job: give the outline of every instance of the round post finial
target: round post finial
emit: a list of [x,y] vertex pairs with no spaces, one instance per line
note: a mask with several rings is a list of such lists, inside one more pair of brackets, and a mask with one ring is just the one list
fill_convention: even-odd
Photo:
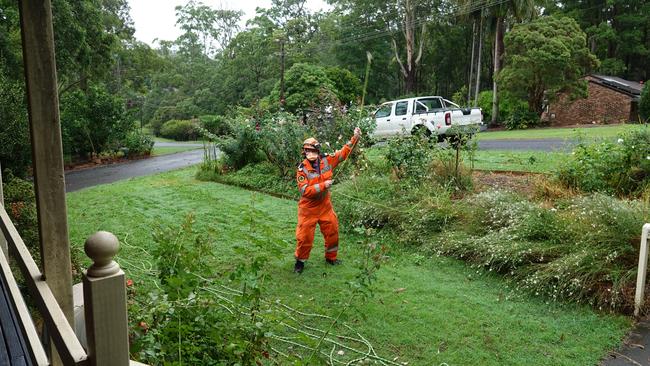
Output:
[[118,253],[119,247],[119,241],[116,236],[109,232],[103,231],[98,231],[87,239],[84,246],[84,250],[87,256],[92,259],[93,263],[87,270],[87,276],[92,277],[106,277],[118,273],[120,269],[119,265],[113,260],[114,256]]

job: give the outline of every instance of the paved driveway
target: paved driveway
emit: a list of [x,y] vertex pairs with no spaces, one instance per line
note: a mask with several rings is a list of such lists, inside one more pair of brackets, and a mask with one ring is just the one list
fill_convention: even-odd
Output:
[[150,175],[181,168],[201,163],[203,159],[203,149],[189,151],[166,155],[128,162],[81,170],[68,172],[65,174],[66,184],[66,192],[72,192],[81,189],[97,185],[111,183],[117,181],[134,177]]

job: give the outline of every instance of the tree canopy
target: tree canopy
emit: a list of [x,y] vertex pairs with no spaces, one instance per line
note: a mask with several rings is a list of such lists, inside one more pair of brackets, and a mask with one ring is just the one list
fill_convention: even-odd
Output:
[[575,93],[586,87],[581,79],[586,73],[598,65],[596,57],[590,53],[586,46],[586,37],[574,20],[568,17],[545,16],[524,24],[517,24],[505,38],[506,54],[505,66],[499,77],[504,89],[527,100],[530,111],[541,113],[545,92],[551,95],[561,90],[565,90]]
[[[189,118],[204,115],[224,115],[240,108],[280,109],[280,80],[285,79],[286,109],[297,112],[325,101],[343,104],[359,103],[366,82],[365,104],[373,104],[407,95],[440,95],[450,98],[462,90],[471,106],[480,99],[478,93],[494,89],[492,118],[499,124],[507,118],[508,110],[498,111],[500,89],[538,113],[543,96],[559,90],[580,91],[579,78],[592,71],[638,81],[650,79],[650,3],[646,0],[598,0],[583,2],[560,0],[542,3],[529,1],[486,2],[475,0],[400,0],[393,2],[374,0],[331,0],[331,11],[310,12],[303,0],[273,0],[268,8],[258,8],[255,15],[242,27],[243,13],[236,9],[213,8],[196,0],[188,1],[176,8],[177,24],[183,32],[177,39],[160,41],[153,47],[136,40],[127,0],[52,0],[59,86],[63,110],[71,110],[72,95],[99,93],[98,87],[123,107],[118,126],[150,124],[156,132],[166,120]],[[4,100],[17,100],[20,106],[2,109],[2,117],[14,126],[25,125],[22,73],[22,58],[18,10],[15,1],[0,0],[0,82]],[[14,165],[15,150],[5,146],[0,154],[3,166]],[[6,144],[24,145],[26,136]],[[3,142],[9,133],[0,131]],[[25,146],[22,155],[30,156]]]

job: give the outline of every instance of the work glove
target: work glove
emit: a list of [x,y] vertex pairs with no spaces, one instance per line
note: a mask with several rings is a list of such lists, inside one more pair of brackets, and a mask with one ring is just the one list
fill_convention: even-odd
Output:
[[324,181],[325,189],[329,189],[332,186],[333,182],[332,180],[327,180],[325,182]]
[[354,136],[358,138],[361,136],[361,129],[358,127],[357,126],[354,130]]

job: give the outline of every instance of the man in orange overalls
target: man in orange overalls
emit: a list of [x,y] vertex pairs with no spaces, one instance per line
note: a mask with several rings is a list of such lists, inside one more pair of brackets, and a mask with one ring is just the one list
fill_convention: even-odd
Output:
[[320,145],[315,138],[309,138],[303,142],[303,152],[306,158],[298,167],[297,176],[297,183],[301,196],[298,206],[298,222],[296,230],[297,245],[295,252],[296,261],[293,272],[302,273],[305,262],[309,257],[313,244],[316,224],[319,225],[325,241],[325,259],[328,264],[335,265],[342,263],[337,259],[338,243],[338,220],[331,203],[329,189],[332,184],[333,169],[348,157],[353,147],[359,139],[361,130],[357,127],[351,140],[333,155],[320,155]]

